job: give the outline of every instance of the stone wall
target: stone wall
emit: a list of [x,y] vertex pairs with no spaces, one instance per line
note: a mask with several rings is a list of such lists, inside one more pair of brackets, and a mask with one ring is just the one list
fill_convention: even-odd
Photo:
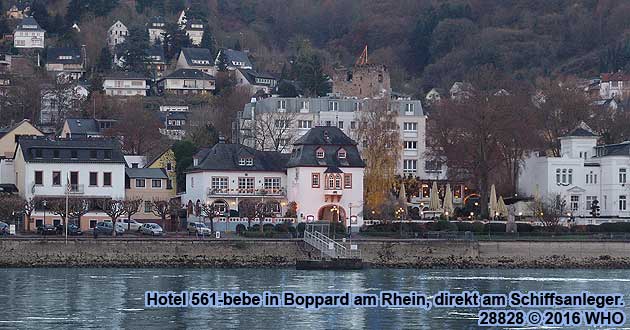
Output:
[[[180,240],[163,240],[87,239],[69,240],[67,245],[61,240],[25,239],[0,239],[0,266],[11,266],[24,267],[35,266],[170,267],[292,267],[296,259],[307,258],[318,254],[299,240],[206,240],[202,241]],[[374,267],[459,268],[499,267],[504,268],[530,267],[545,268],[630,268],[630,242],[530,242],[486,241],[482,242],[466,241],[421,240],[407,241],[385,240],[367,240],[357,242],[367,265]]]

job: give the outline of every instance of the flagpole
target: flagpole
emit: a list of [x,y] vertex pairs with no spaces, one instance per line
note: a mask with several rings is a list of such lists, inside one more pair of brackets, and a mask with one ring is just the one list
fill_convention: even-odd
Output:
[[71,187],[69,174],[68,172],[67,179],[66,195],[65,208],[65,225],[64,223],[65,231],[65,243],[67,246],[68,234],[68,221],[69,213],[68,215],[69,203],[69,194]]

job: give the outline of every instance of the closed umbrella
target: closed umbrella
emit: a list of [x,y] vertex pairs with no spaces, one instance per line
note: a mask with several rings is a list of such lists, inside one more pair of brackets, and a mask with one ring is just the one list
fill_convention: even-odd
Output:
[[440,207],[439,197],[439,193],[437,185],[437,182],[434,181],[431,189],[430,196],[430,200],[429,209],[434,211],[439,209]]
[[400,200],[402,204],[406,206],[407,201],[406,190],[404,183],[402,183],[401,186],[399,194],[399,200]]
[[453,202],[453,195],[451,189],[450,184],[447,183],[443,204],[443,209],[445,213],[447,216],[453,214],[454,209]]
[[506,217],[508,216],[508,210],[506,205],[502,196],[500,196],[498,202],[497,211],[501,216]]
[[498,211],[497,208],[498,204],[496,194],[496,189],[494,184],[492,184],[491,188],[489,204],[490,217],[493,218]]

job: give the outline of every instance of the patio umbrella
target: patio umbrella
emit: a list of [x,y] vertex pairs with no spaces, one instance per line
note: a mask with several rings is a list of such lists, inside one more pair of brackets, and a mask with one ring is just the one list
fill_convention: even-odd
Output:
[[500,196],[498,201],[497,210],[497,211],[501,216],[506,217],[508,216],[508,210],[506,205],[502,196]]
[[432,210],[437,210],[440,208],[439,197],[439,193],[437,185],[437,182],[434,181],[430,193],[430,198],[429,209]]
[[496,189],[494,184],[492,184],[491,189],[490,195],[489,206],[490,218],[493,218],[498,211],[497,206],[498,206],[496,194]]
[[404,183],[402,183],[401,186],[399,193],[399,200],[400,200],[402,204],[406,206],[407,201],[406,190]]
[[453,201],[453,195],[451,189],[450,184],[447,183],[443,204],[443,208],[444,212],[450,214],[448,215],[452,215],[454,210]]

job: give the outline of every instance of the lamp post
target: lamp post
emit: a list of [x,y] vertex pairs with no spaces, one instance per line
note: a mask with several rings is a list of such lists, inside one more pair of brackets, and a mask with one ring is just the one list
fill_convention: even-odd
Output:
[[46,213],[47,201],[45,200],[42,201],[43,211],[43,215],[42,228],[45,224],[46,220]]
[[352,225],[351,227],[352,221],[352,211],[353,203],[350,202],[348,205],[349,209],[348,226],[348,237],[352,236],[351,235]]

